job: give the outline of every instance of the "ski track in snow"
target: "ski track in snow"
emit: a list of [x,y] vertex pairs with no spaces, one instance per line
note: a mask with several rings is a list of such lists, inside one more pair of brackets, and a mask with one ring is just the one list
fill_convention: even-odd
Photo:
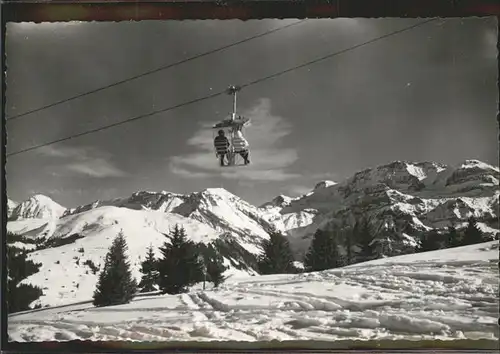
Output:
[[111,307],[95,308],[90,304],[79,304],[33,311],[10,316],[8,333],[12,341],[84,340],[185,341],[235,340],[248,341],[282,340],[439,339],[484,338],[498,341],[499,329],[497,324],[499,283],[498,274],[498,241],[477,245],[378,260],[348,267],[320,272],[291,275],[275,275],[252,277],[233,277],[218,289],[201,290],[199,286],[186,294],[142,296],[128,304]]

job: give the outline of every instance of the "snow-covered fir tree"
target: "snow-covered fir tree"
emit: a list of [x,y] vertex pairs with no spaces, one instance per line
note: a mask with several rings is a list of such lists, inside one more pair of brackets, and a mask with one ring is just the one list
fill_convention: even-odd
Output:
[[260,274],[273,274],[294,273],[298,272],[293,263],[294,261],[288,240],[283,235],[274,230],[269,233],[269,240],[264,240],[262,244],[263,252],[259,258],[258,263],[258,267]]
[[133,299],[137,292],[137,283],[131,274],[130,265],[127,259],[127,244],[123,232],[120,231],[118,235],[113,241],[106,256],[105,261],[104,268],[99,276],[95,292],[93,298],[93,304],[98,307],[115,305],[128,303]]
[[194,242],[188,239],[185,229],[176,224],[174,228],[170,233],[170,236],[165,235],[171,242],[165,241],[162,247],[160,247],[161,257],[158,261],[158,279],[160,288],[163,293],[176,294],[187,291],[189,287],[198,282],[203,280],[203,265],[200,259],[198,250]]
[[484,236],[481,230],[479,229],[476,218],[475,219],[472,215],[471,217],[469,217],[467,226],[464,231],[464,236],[462,242],[463,245],[470,245],[479,243],[484,242]]
[[216,255],[205,260],[206,270],[209,282],[210,281],[213,283],[214,287],[217,287],[224,282],[225,278],[223,274],[227,268],[224,264],[223,259],[220,255]]
[[310,246],[304,260],[304,264],[305,270],[309,272],[314,271],[318,271],[335,268],[341,265],[342,260],[338,249],[337,236],[336,232],[318,229],[315,233]]
[[157,261],[155,258],[153,247],[149,246],[147,250],[146,258],[141,264],[141,273],[143,274],[139,286],[140,292],[149,292],[157,290],[158,286],[158,277],[159,277]]

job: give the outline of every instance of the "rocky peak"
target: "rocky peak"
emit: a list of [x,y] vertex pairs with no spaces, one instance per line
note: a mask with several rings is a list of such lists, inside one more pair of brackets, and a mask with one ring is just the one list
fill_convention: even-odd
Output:
[[14,220],[32,218],[58,218],[62,216],[67,209],[54,201],[50,197],[40,194],[35,194],[28,199],[20,203],[12,210],[11,217]]
[[284,195],[278,195],[270,201],[265,203],[258,207],[265,209],[278,207],[276,208],[283,208],[289,205],[290,203],[294,198],[289,197]]
[[12,214],[14,209],[17,207],[18,203],[8,198],[7,205],[7,214],[8,218],[10,218]]
[[314,188],[313,191],[315,191],[326,188],[330,187],[337,184],[337,183],[330,180],[325,180],[317,183]]
[[478,186],[485,184],[495,185],[498,186],[500,177],[500,173],[498,168],[492,166],[477,160],[467,160],[456,169],[451,174],[446,180],[446,186],[463,184],[473,182]]

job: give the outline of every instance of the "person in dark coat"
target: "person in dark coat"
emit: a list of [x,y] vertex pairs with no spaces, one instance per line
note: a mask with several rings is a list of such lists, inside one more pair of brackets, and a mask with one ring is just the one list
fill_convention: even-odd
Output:
[[220,158],[220,165],[224,167],[224,157],[228,154],[228,150],[230,145],[229,141],[225,135],[224,131],[223,130],[219,130],[218,132],[218,136],[214,139],[214,144],[216,151],[217,156]]

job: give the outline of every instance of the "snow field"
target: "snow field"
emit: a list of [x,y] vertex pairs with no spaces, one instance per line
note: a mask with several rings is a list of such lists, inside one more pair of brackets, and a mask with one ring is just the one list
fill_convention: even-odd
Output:
[[114,207],[102,207],[86,212],[71,216],[55,230],[54,237],[69,236],[76,233],[86,236],[73,243],[57,247],[36,251],[29,254],[29,258],[42,264],[39,272],[27,278],[21,282],[40,286],[44,293],[39,300],[42,306],[48,305],[55,306],[87,300],[92,297],[97,281],[97,274],[93,274],[92,269],[85,262],[90,261],[101,269],[104,263],[105,256],[112,242],[119,232],[123,231],[127,241],[128,250],[127,254],[132,270],[133,275],[139,282],[141,278],[140,263],[145,258],[147,246],[153,245],[156,257],[160,256],[158,247],[162,246],[164,241],[169,240],[161,232],[168,234],[177,222],[185,228],[187,233],[195,242],[210,242],[219,236],[213,229],[199,222],[174,214],[167,214],[155,211],[139,211]]
[[320,272],[291,275],[246,276],[234,275],[217,290],[208,286],[204,292],[199,285],[188,294],[140,296],[128,304],[103,308],[94,308],[89,304],[80,304],[10,315],[8,333],[13,341],[83,340],[188,341],[234,340],[247,341],[288,340],[366,340],[479,339],[499,340],[499,330],[497,325],[499,296],[498,259],[498,241],[476,245],[377,260],[347,267]]

